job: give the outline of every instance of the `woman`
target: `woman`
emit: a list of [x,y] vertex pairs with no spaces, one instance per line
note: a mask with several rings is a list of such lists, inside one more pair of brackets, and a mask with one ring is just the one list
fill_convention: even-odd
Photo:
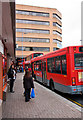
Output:
[[33,79],[31,76],[30,71],[26,71],[26,72],[23,79],[23,83],[25,90],[25,102],[28,102],[30,100],[30,96],[31,88],[34,88]]

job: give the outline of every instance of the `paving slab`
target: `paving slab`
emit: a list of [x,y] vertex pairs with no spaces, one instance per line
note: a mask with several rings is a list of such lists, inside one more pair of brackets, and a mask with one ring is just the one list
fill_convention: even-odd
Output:
[[9,93],[8,92],[7,99],[4,103],[3,101],[3,104],[2,108],[3,106],[2,112],[3,118],[81,118],[81,111],[77,109],[73,105],[66,101],[69,101],[67,100],[66,100],[50,90],[49,90],[46,88],[42,86],[36,82],[34,82],[35,84],[35,89],[36,97],[30,100],[30,102],[25,102],[25,99],[23,95],[23,90],[24,92],[23,85],[23,75],[22,73],[18,73],[17,76],[17,78],[14,85],[15,87],[14,86],[15,93]]

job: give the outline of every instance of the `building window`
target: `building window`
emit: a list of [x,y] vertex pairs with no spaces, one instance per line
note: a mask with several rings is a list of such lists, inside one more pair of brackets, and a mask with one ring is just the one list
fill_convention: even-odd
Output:
[[49,13],[39,12],[27,11],[20,10],[16,10],[16,14],[22,14],[27,15],[38,16],[49,17]]
[[61,17],[54,13],[53,14],[53,18],[56,18],[61,21]]
[[53,51],[55,51],[59,49],[60,48],[57,48],[53,47]]
[[20,32],[31,33],[38,33],[49,34],[51,32],[49,30],[45,30],[35,29],[30,29],[20,28],[16,28],[16,32]]
[[60,43],[62,42],[57,39],[53,39],[53,43],[57,43],[62,44]]
[[18,51],[23,51],[21,50],[26,51],[38,51],[49,52],[50,50],[50,48],[48,47],[26,47],[22,46],[24,47],[20,46],[19,47],[15,49]]
[[53,22],[53,26],[56,26],[61,29],[61,24],[60,26],[57,22]]
[[[42,42],[49,43],[50,41],[50,39],[46,38],[31,38],[23,37],[23,41],[26,42],[35,42],[44,43]],[[16,41],[20,41],[21,42],[22,41],[22,37],[18,37],[17,36]]]
[[[57,43],[57,47],[60,48],[62,48],[62,43],[61,45],[62,42],[56,39],[53,39],[53,43]],[[54,51],[55,51],[55,50],[54,49]]]
[[62,33],[57,32],[59,31],[53,30],[53,34],[60,35],[58,36],[62,37],[61,34]]
[[49,25],[49,22],[47,21],[38,21],[28,20],[24,20],[18,19],[17,18],[16,23],[23,23],[28,24],[32,24],[45,25]]

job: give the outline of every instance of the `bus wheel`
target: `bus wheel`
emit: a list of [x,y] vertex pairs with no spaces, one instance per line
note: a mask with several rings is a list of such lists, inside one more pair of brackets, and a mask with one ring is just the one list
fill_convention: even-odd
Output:
[[53,80],[50,80],[50,88],[53,92],[54,90],[54,85]]

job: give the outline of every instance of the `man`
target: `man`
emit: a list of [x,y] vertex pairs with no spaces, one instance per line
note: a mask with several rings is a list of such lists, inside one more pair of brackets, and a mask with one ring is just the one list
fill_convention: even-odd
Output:
[[14,68],[14,65],[12,64],[9,69],[8,73],[8,77],[10,80],[10,92],[13,93],[14,93],[13,89],[15,78],[16,80],[16,72]]

